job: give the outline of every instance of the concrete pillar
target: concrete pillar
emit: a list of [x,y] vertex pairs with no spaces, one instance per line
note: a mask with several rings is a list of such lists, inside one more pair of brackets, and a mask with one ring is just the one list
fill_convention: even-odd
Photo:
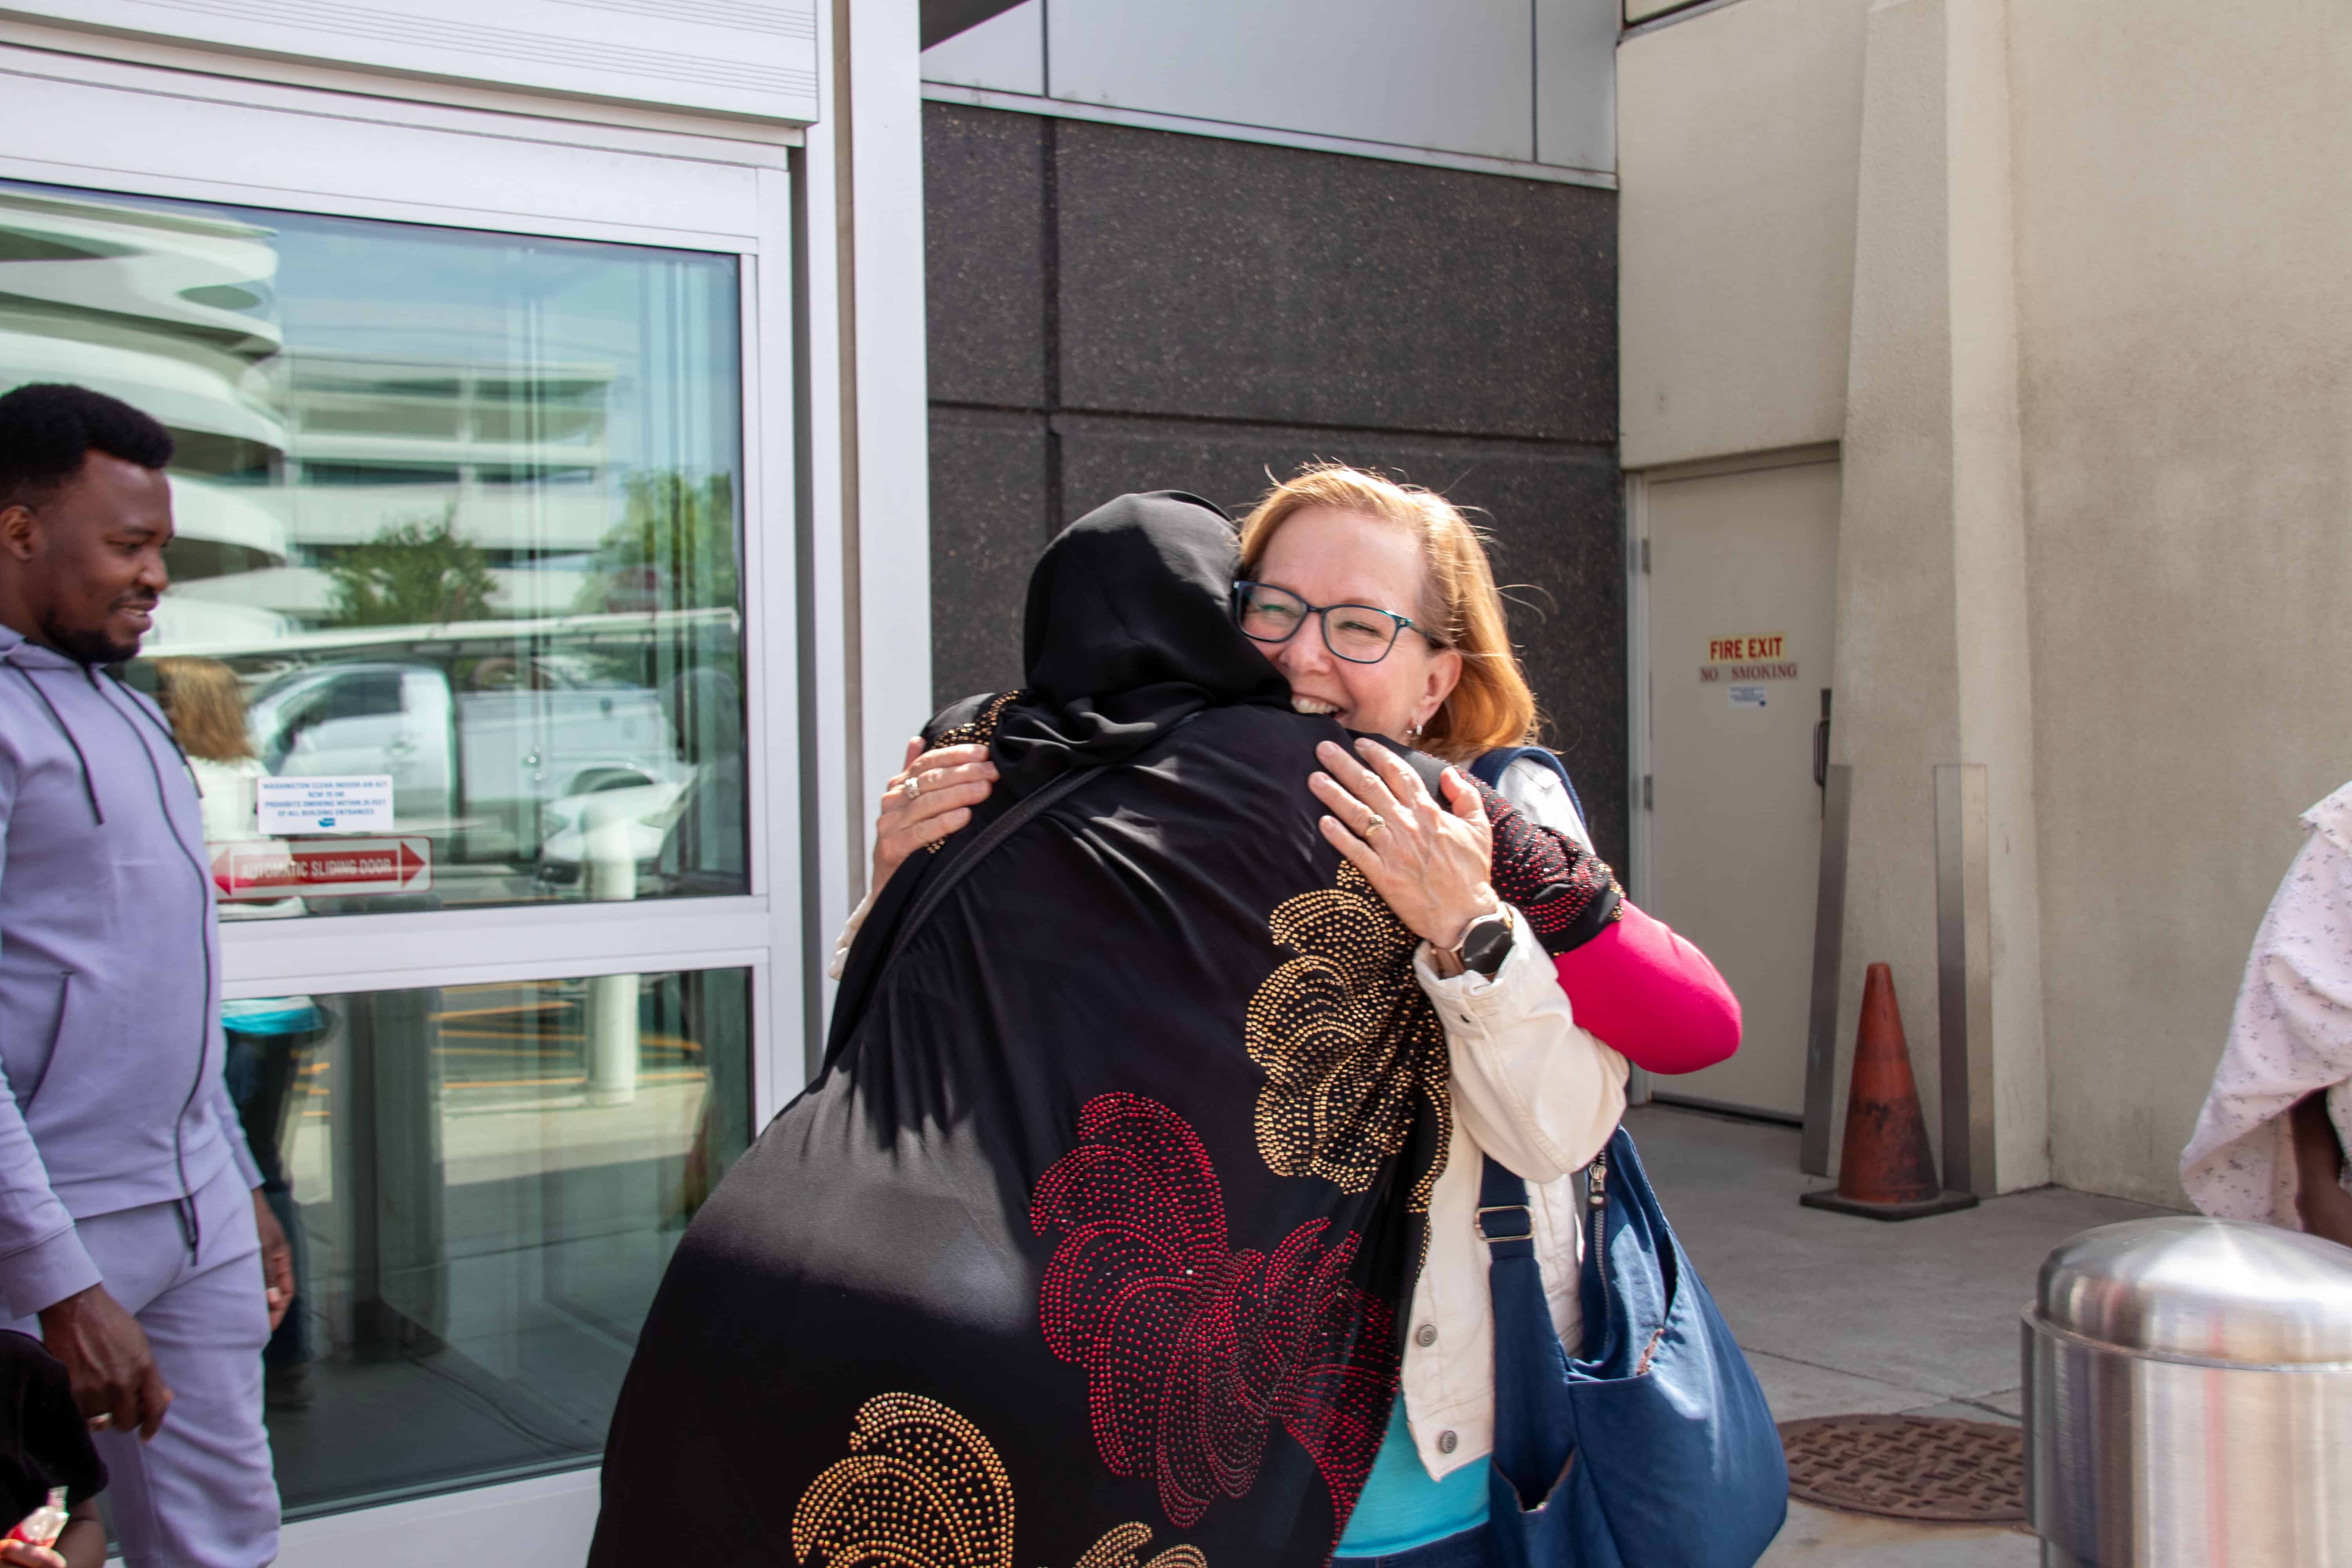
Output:
[[1974,1172],[1978,1191],[2011,1190],[2047,1181],[2047,1078],[2042,1048],[2032,722],[2011,189],[2006,0],[1877,0],[1867,20],[1840,534],[1834,759],[1854,768],[1839,1032],[1849,1053],[1867,963],[1893,965],[1930,1127],[1943,1124],[1934,1064],[1938,1060],[1935,775],[1938,764],[1980,763],[1988,790],[1992,957],[1991,1049],[1995,1169]]

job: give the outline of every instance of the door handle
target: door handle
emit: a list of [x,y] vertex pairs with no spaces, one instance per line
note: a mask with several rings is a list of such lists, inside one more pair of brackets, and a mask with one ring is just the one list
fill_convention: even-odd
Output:
[[1831,723],[1832,689],[1821,689],[1821,718],[1813,728],[1812,743],[1813,781],[1825,794]]

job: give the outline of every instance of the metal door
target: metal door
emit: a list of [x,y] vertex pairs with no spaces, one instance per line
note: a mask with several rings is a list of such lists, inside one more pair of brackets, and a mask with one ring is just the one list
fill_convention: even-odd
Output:
[[1816,747],[1832,646],[1839,470],[1834,461],[1649,482],[1645,488],[1648,591],[1650,906],[1708,954],[1738,994],[1745,1018],[1742,1047],[1731,1060],[1695,1074],[1654,1080],[1660,1097],[1700,1100],[1792,1119],[1801,1117],[1822,795],[1816,780]]

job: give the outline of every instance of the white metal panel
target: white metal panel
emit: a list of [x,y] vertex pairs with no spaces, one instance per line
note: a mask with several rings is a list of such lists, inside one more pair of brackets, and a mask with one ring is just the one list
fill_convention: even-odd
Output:
[[[578,235],[701,247],[756,248],[751,222],[756,170],[738,163],[639,155],[532,134],[528,121],[456,110],[419,110],[434,123],[391,124],[359,112],[376,106],[334,95],[0,47],[0,77],[10,108],[11,133],[3,151],[12,177],[105,187],[131,177],[142,190],[186,197],[518,231]],[[722,144],[751,158],[782,159],[784,150],[751,142]]]
[[[810,130],[800,170],[802,225],[799,245],[803,406],[797,440],[806,465],[798,480],[804,533],[800,542],[800,733],[793,738],[803,831],[805,930],[803,934],[804,1078],[816,1067],[818,1037],[834,989],[824,974],[834,938],[864,889],[863,759],[856,743],[858,708],[854,685],[855,624],[845,582],[855,558],[844,520],[853,485],[845,476],[851,423],[841,374],[856,349],[845,327],[844,256],[848,247],[838,234],[847,199],[841,187],[845,157],[835,104],[843,68],[836,27],[847,0],[835,0],[819,13],[823,57],[836,63],[824,84],[825,111]],[[795,776],[778,760],[775,789]]]
[[924,80],[1041,97],[1045,91],[1045,0],[1024,0],[1022,4],[922,52],[921,68]]
[[591,1468],[504,1485],[446,1494],[293,1523],[282,1530],[278,1568],[469,1568],[487,1562],[536,1568],[567,1568],[584,1561],[597,1515],[600,1470]]
[[16,0],[19,14],[236,51],[327,61],[440,79],[486,82],[560,93],[803,122],[816,115],[815,26],[811,0],[378,0],[365,6],[339,0]]
[[1537,161],[1591,170],[1615,169],[1615,51],[1620,25],[1616,0],[1536,0]]
[[1053,98],[1523,161],[1535,157],[1533,16],[1529,0],[1054,0],[1047,13],[1049,93]]
[[931,714],[929,434],[919,12],[904,0],[849,0],[853,189],[847,195],[853,223],[857,552],[860,729],[864,763],[856,807],[861,825],[870,814],[880,784],[900,767],[907,741]]

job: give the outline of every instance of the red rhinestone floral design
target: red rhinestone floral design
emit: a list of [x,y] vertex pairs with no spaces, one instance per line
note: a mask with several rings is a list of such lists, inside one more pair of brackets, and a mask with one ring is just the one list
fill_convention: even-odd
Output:
[[1077,1146],[1043,1174],[1033,1194],[1032,1225],[1039,1236],[1059,1233],[1039,1300],[1044,1334],[1055,1355],[1087,1370],[1093,1431],[1104,1462],[1116,1476],[1152,1478],[1171,1522],[1190,1527],[1217,1496],[1242,1497],[1254,1483],[1272,1426],[1278,1425],[1307,1451],[1328,1489],[1336,1519],[1349,1512],[1381,1439],[1399,1362],[1389,1310],[1346,1279],[1360,1243],[1353,1232],[1326,1241],[1327,1220],[1301,1225],[1268,1254],[1230,1247],[1221,1184],[1194,1131],[1168,1107],[1139,1095],[1097,1096],[1081,1110]]

